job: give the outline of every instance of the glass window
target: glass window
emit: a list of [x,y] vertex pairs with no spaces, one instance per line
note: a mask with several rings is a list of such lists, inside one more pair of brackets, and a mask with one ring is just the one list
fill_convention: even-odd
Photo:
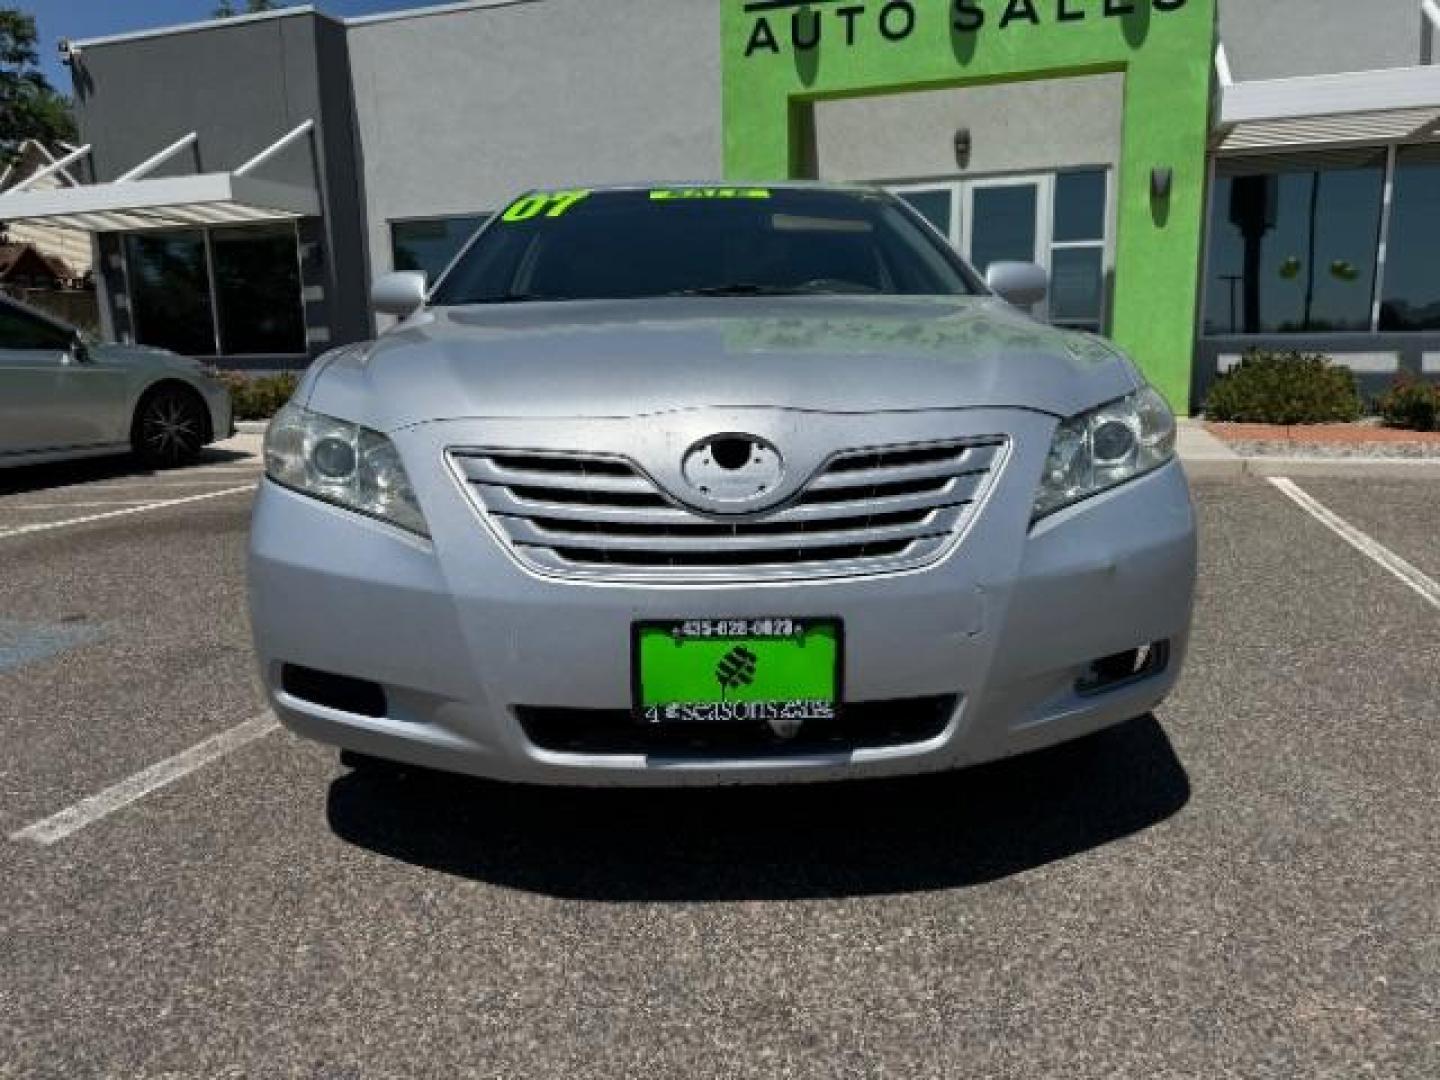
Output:
[[217,229],[211,233],[216,302],[218,306],[222,352],[227,355],[298,354],[305,352],[305,330],[296,234],[293,224],[285,224]]
[[946,238],[952,238],[952,194],[949,188],[901,191],[896,194],[921,214]]
[[204,237],[201,231],[158,231],[126,235],[125,244],[133,319],[137,341],[191,356],[214,356],[216,350]]
[[[435,299],[441,305],[480,303],[655,297],[683,294],[733,295],[859,293],[919,295],[967,295],[979,286],[951,247],[923,228],[887,194],[778,187],[753,197],[716,197],[695,194],[656,198],[647,190],[597,192],[566,204],[562,212],[521,214],[486,231],[439,287]],[[542,207],[544,195],[528,201]]]
[[1379,326],[1382,331],[1420,331],[1440,329],[1440,146],[1416,147],[1401,147],[1397,154]]
[[433,283],[474,233],[488,221],[490,214],[391,222],[393,268],[397,271],[420,271],[426,273],[428,280]]
[[1058,173],[1055,182],[1054,224],[1052,240],[1057,243],[1081,241],[1103,241],[1105,233],[1106,174],[1103,169]]
[[1052,322],[1094,330],[1099,330],[1103,314],[1104,251],[1101,245],[1090,247],[1059,248],[1053,251],[1050,308]]
[[1036,221],[1039,189],[1036,183],[976,187],[973,192],[972,215],[971,264],[983,275],[995,261],[1036,262]]
[[1384,180],[1384,154],[1361,150],[1318,157],[1271,158],[1258,163],[1239,158],[1221,162],[1213,195],[1205,325],[1209,334],[1363,331],[1370,330]]
[[74,337],[70,332],[31,315],[0,300],[0,349],[30,350],[35,349],[67,349]]
[[1057,324],[1098,333],[1102,331],[1105,319],[1105,256],[1107,173],[1103,168],[1059,173],[1055,175],[1052,215],[1050,310],[1051,321]]

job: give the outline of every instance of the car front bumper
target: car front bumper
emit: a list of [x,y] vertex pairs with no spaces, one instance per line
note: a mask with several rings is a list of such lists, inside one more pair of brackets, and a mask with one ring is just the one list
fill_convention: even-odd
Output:
[[212,441],[222,441],[232,437],[236,431],[234,420],[232,396],[227,386],[217,381],[207,379],[200,388],[208,409],[210,418]]
[[[947,770],[1050,746],[1147,713],[1163,700],[1179,676],[1188,638],[1195,574],[1196,535],[1188,486],[1178,462],[1029,526],[1029,506],[1054,421],[1032,416],[993,494],[958,547],[938,563],[910,573],[799,582],[693,586],[585,583],[545,578],[520,567],[495,540],[448,477],[420,489],[433,542],[264,482],[258,494],[251,540],[250,595],[258,657],[270,701],[285,725],[303,736],[379,757],[510,781],[586,785],[681,785],[856,778]],[[918,741],[859,749],[771,746],[762,752],[622,753],[546,748],[529,737],[520,717],[530,710],[627,710],[631,705],[631,626],[638,621],[718,617],[839,616],[845,624],[845,700],[856,703],[949,702],[942,725]],[[378,683],[386,693],[385,716],[369,717],[304,700],[283,689],[282,670],[286,664]],[[1093,660],[1163,642],[1169,661],[1147,676],[1092,695],[1076,689]],[[441,435],[396,437],[407,460],[437,452]]]

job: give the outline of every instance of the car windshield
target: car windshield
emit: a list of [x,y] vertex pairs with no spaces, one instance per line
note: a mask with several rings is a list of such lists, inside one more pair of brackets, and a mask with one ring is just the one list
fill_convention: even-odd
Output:
[[897,199],[880,192],[755,187],[685,187],[594,192],[570,191],[533,193],[516,201],[486,228],[441,280],[431,300],[437,305],[690,296],[747,296],[833,294],[966,295],[982,291],[977,280],[956,254]]

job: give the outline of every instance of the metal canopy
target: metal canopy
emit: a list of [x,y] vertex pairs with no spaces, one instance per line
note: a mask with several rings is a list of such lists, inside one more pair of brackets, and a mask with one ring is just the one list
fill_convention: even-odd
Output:
[[82,146],[0,194],[0,221],[27,221],[89,232],[112,232],[216,226],[287,220],[320,215],[321,205],[316,187],[276,182],[249,174],[310,133],[314,123],[309,119],[231,172],[148,178],[147,174],[196,142],[192,132],[111,182],[32,191],[30,185],[90,152]]
[[1220,151],[1235,152],[1421,140],[1440,133],[1440,66],[1419,67],[1245,82],[1222,83],[1219,123],[1214,142]]

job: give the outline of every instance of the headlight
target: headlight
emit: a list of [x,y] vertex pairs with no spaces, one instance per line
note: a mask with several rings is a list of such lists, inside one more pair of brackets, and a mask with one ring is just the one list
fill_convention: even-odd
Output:
[[1148,386],[1134,394],[1063,422],[1054,437],[1034,507],[1034,518],[1040,518],[1147,473],[1163,465],[1174,456],[1176,436],[1175,418],[1163,398]]
[[273,419],[265,436],[264,453],[266,475],[276,483],[325,501],[392,523],[412,532],[428,537],[428,528],[395,447],[387,437],[365,427],[312,412],[292,403],[284,407]]

